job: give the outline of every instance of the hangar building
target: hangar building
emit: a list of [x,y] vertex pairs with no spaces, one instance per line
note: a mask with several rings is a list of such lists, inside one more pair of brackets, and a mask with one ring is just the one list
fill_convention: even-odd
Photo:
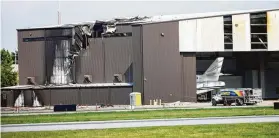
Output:
[[158,16],[148,17],[121,18],[105,21],[97,21],[82,23],[18,29],[19,86],[1,88],[6,97],[5,105],[12,107],[20,93],[24,93],[24,106],[32,106],[35,94],[43,105],[66,104],[84,104],[93,105],[97,103],[116,104],[129,104],[129,92],[141,92],[143,104],[149,104],[149,100],[160,99],[164,102],[186,101],[197,102],[196,85],[196,75],[204,72],[217,57],[224,57],[222,73],[233,74],[229,76],[223,76],[219,78],[226,83],[226,87],[238,87],[263,88],[263,99],[274,99],[279,98],[279,25],[279,9],[274,9],[239,11]]

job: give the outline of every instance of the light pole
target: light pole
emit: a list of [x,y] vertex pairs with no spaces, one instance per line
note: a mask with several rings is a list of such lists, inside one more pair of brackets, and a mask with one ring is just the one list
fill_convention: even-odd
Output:
[[58,11],[57,9],[58,17],[58,25],[62,24],[61,23],[61,19],[60,6],[60,1],[58,0]]

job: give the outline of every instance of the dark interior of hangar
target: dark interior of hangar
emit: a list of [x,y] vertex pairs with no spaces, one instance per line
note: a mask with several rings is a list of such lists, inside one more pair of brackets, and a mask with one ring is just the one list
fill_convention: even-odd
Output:
[[263,99],[275,99],[279,98],[278,87],[279,89],[279,80],[278,82],[279,74],[279,52],[224,52],[212,53],[214,52],[208,53],[196,53],[197,59],[197,74],[201,74],[205,72],[205,71],[210,65],[217,57],[224,57],[224,61],[223,66],[221,72],[225,74],[231,74],[227,76],[220,76],[220,81],[224,81],[227,85],[224,87],[231,88],[261,88],[263,91]]

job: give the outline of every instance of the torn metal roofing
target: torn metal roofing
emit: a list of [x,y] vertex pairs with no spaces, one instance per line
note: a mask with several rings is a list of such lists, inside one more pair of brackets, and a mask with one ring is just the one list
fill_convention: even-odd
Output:
[[185,14],[167,15],[149,16],[151,17],[144,16],[140,17],[140,16],[133,17],[115,18],[111,20],[107,20],[99,21],[101,20],[92,21],[77,23],[68,24],[56,25],[49,26],[33,27],[21,29],[17,29],[20,30],[41,29],[52,28],[71,28],[78,25],[89,25],[89,24],[93,25],[99,23],[108,25],[111,24],[117,25],[126,24],[145,24],[163,22],[173,21],[186,20],[200,18],[205,18],[209,17],[222,16],[228,15],[243,14],[248,13],[263,12],[270,11],[279,10],[279,8],[275,8],[277,9],[264,9],[244,10],[233,11],[215,12],[197,13]]

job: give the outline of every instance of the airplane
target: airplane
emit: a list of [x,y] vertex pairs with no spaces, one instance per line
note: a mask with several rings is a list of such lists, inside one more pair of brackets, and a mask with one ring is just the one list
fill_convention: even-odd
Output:
[[224,57],[218,57],[209,67],[204,73],[205,74],[200,75],[196,75],[197,89],[197,94],[204,94],[208,92],[218,88],[223,87],[225,86],[225,82],[221,81],[219,81],[219,76],[230,75],[232,74],[225,74],[221,73],[222,65],[223,65]]

